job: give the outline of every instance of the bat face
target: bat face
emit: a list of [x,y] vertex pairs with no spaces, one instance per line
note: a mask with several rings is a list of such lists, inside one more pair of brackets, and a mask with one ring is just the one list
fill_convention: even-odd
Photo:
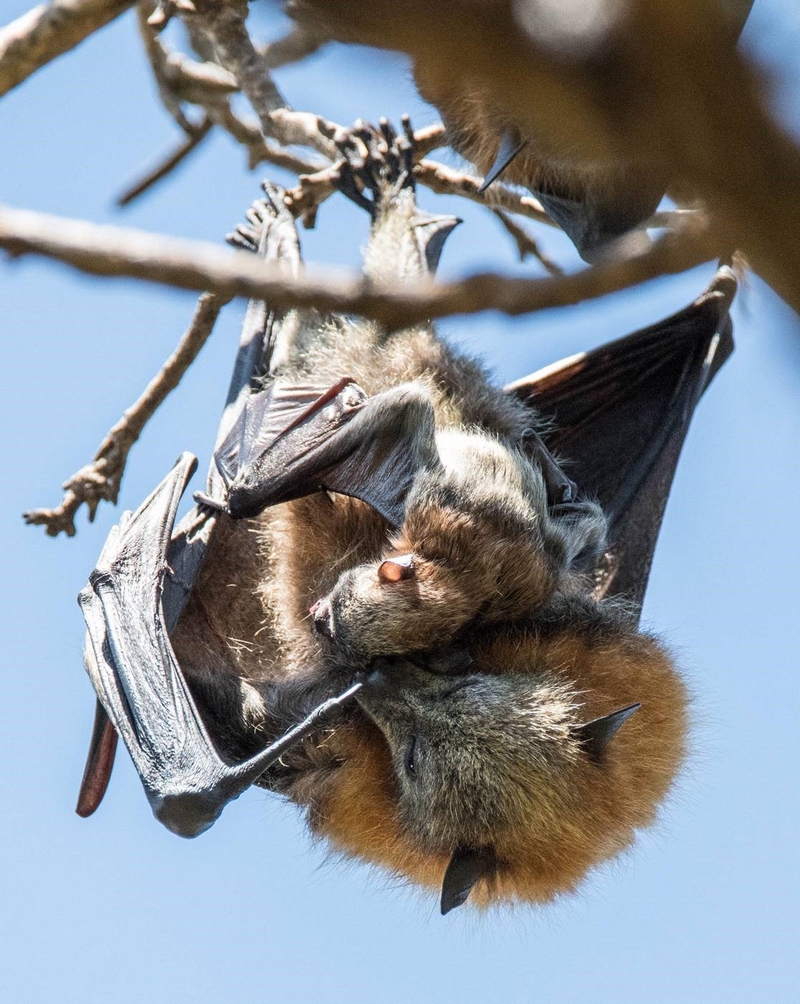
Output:
[[551,506],[544,472],[509,443],[485,436],[448,431],[436,435],[437,461],[418,473],[408,500],[403,525],[383,557],[343,572],[330,593],[314,604],[311,613],[316,631],[328,638],[339,658],[360,669],[376,657],[443,649],[466,627],[530,615],[546,603],[577,560],[594,559],[605,544],[606,522],[599,505],[586,501]]
[[[635,631],[595,603],[574,603],[569,629],[560,611],[557,630],[503,628],[473,646],[470,671],[446,676],[404,659],[381,660],[357,698],[370,723],[352,726],[351,746],[325,798],[316,807],[315,828],[342,849],[427,885],[438,886],[448,861],[466,849],[479,854],[482,864],[475,888],[476,903],[513,899],[543,902],[574,887],[592,867],[629,845],[638,827],[650,824],[681,763],[686,726],[685,693],[667,653],[652,639]],[[595,743],[588,725],[625,707],[629,714],[633,700],[642,702],[635,715]],[[351,811],[357,789],[359,813]]]
[[560,681],[515,674],[492,676],[480,673],[444,677],[399,659],[371,672],[358,701],[381,731],[389,747],[398,794],[398,808],[404,832],[423,853],[449,854],[458,846],[491,847],[498,835],[528,824],[529,804],[544,797],[548,776],[563,772],[578,756],[578,743],[570,735],[573,696]]
[[359,566],[342,574],[330,594],[310,608],[314,629],[329,639],[339,658],[356,668],[363,668],[380,656],[431,650],[446,645],[477,612],[482,602],[484,590],[466,575],[454,568],[410,554],[391,553],[381,560]]

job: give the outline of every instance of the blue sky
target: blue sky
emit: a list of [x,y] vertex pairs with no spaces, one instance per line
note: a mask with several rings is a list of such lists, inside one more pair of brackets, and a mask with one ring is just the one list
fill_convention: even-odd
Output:
[[[60,482],[90,459],[103,435],[171,351],[192,312],[193,296],[128,282],[91,280],[46,262],[0,263],[1,415],[5,483],[1,495],[4,663],[0,675],[0,925],[0,978],[8,1001],[68,1004],[209,1004],[228,1001],[398,1004],[427,1000],[559,1004],[701,1004],[797,1001],[798,806],[797,499],[800,489],[800,331],[796,316],[753,276],[735,306],[737,351],[696,414],[666,516],[645,609],[645,621],[673,645],[695,697],[691,759],[660,822],[625,859],[593,875],[579,894],[547,908],[478,915],[463,909],[441,919],[434,901],[358,866],[340,864],[311,843],[292,808],[255,789],[229,807],[215,827],[196,841],[181,841],[155,823],[126,754],[121,753],[105,803],[89,822],[72,813],[92,718],[93,695],[81,665],[82,623],[75,600],[119,511],[102,507],[93,526],[80,515],[78,537],[51,539],[21,522],[23,509],[56,503]],[[231,229],[257,191],[262,172],[247,173],[242,153],[223,137],[213,137],[179,174],[125,213],[112,209],[112,197],[146,160],[173,142],[176,131],[158,106],[129,15],[0,100],[0,202],[215,241]],[[443,324],[448,334],[481,354],[504,381],[650,322],[692,300],[713,270],[705,268],[598,302],[510,321],[491,315]],[[244,305],[230,305],[200,359],[133,449],[120,504],[134,509],[184,448],[209,458]],[[336,48],[279,76],[294,106],[313,109],[341,122],[411,111],[417,126],[437,119],[415,94],[402,59]],[[758,0],[744,40],[773,71],[776,104],[795,135],[800,121],[800,15],[788,0]],[[523,271],[497,223],[471,205],[421,192],[424,207],[466,218],[445,251],[441,272],[452,277],[481,267]],[[356,266],[367,217],[338,197],[322,207],[319,231],[302,235],[307,260]],[[546,249],[570,267],[577,263],[562,236],[542,229]],[[3,21],[27,10],[30,0],[4,0]],[[256,12],[264,33],[278,30],[275,13]]]

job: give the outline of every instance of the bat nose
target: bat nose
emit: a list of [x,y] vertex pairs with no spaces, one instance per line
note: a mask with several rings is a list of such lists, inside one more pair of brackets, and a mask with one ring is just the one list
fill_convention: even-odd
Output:
[[319,600],[310,609],[313,627],[316,632],[330,639],[333,639],[333,627],[332,612],[330,602],[326,600]]

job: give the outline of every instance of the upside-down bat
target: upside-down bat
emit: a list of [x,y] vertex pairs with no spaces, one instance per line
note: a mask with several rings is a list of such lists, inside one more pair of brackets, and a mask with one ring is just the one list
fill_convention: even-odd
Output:
[[[593,261],[632,232],[641,228],[656,210],[671,179],[646,149],[634,162],[621,162],[609,147],[606,159],[588,159],[577,143],[556,145],[531,131],[516,113],[519,86],[515,86],[515,68],[528,65],[537,58],[526,26],[539,5],[533,0],[465,0],[457,6],[438,0],[371,0],[359,3],[344,3],[339,0],[286,0],[289,15],[318,32],[338,40],[403,51],[411,57],[415,81],[422,97],[438,109],[447,128],[447,141],[486,176],[486,185],[502,172],[506,181],[527,187],[537,196],[552,219],[566,232],[585,261]],[[731,0],[723,5],[730,24],[730,37],[717,39],[719,45],[733,44],[744,25],[753,0]],[[626,71],[610,62],[605,52],[594,56],[612,91],[615,76]],[[541,30],[546,30],[546,9]]]
[[[629,844],[637,828],[650,822],[681,761],[685,730],[684,688],[663,645],[635,627],[656,537],[677,458],[695,403],[733,344],[727,311],[736,283],[724,268],[706,294],[676,317],[584,356],[575,357],[501,391],[492,387],[482,369],[443,344],[429,325],[389,332],[370,322],[293,312],[280,316],[257,303],[249,309],[207,492],[171,537],[177,504],[193,465],[186,456],[138,511],[114,530],[81,598],[89,630],[85,660],[102,705],[78,807],[86,815],[101,799],[114,752],[106,714],[129,747],[156,815],[183,836],[199,833],[251,782],[280,792],[305,809],[311,828],[340,850],[442,890],[443,913],[467,899],[545,901],[577,884],[589,868]],[[415,206],[409,148],[386,130],[357,155],[348,147],[342,188],[361,202],[371,189],[373,226],[364,269],[370,275],[409,277],[432,269],[454,220],[422,213]],[[293,270],[299,266],[296,232],[277,190],[268,188],[239,241]],[[356,567],[366,567],[389,599],[340,646],[335,591]],[[470,552],[470,527],[500,573],[490,582]],[[396,637],[398,591],[415,633]],[[550,450],[570,458],[571,484]],[[317,604],[330,592],[331,623]],[[467,602],[449,624],[447,604]],[[420,523],[410,551],[409,517]],[[467,465],[473,478],[452,477]]]

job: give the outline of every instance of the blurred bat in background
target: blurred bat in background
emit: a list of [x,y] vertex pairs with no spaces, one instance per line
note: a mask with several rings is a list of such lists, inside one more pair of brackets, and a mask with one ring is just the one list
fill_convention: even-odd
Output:
[[[438,109],[447,128],[447,141],[485,176],[487,185],[502,173],[504,180],[531,189],[554,221],[566,232],[583,258],[589,262],[608,252],[614,244],[644,225],[657,208],[671,180],[649,150],[643,149],[635,162],[623,162],[614,157],[610,148],[606,160],[590,159],[582,152],[578,136],[571,146],[557,145],[531,132],[515,115],[509,88],[516,67],[525,67],[537,58],[529,31],[536,24],[537,44],[548,43],[549,4],[531,0],[465,0],[456,6],[441,0],[372,0],[360,3],[343,3],[339,0],[287,0],[287,11],[294,19],[319,34],[343,41],[402,51],[411,57],[415,81],[422,97]],[[728,0],[722,5],[730,24],[729,36],[717,39],[720,46],[734,44],[747,19],[753,0]],[[609,45],[593,55],[611,89],[615,75],[626,71],[612,62]],[[609,26],[620,7],[609,3],[606,13]],[[575,32],[586,26],[587,18],[574,14]],[[647,109],[622,108],[620,114],[647,114]],[[564,14],[562,28],[570,27],[569,13]],[[695,0],[699,7],[707,0]]]
[[[637,828],[650,823],[681,762],[686,726],[684,689],[663,646],[636,627],[655,542],[680,449],[696,402],[733,347],[728,309],[736,287],[726,268],[692,306],[656,326],[546,369],[503,390],[492,386],[481,367],[441,342],[430,325],[390,332],[371,322],[250,305],[207,491],[172,534],[177,504],[193,467],[187,455],[138,511],[115,528],[81,598],[88,629],[85,660],[101,704],[77,811],[88,815],[102,799],[113,759],[112,724],[129,748],[157,817],[186,837],[201,832],[251,782],[281,793],[305,809],[310,827],[339,850],[440,890],[443,913],[465,901],[546,900],[575,886],[590,868],[629,844]],[[384,124],[382,134],[364,129],[345,144],[341,188],[373,216],[365,275],[404,279],[430,273],[455,219],[422,213],[414,200],[410,127],[400,139]],[[278,191],[268,185],[237,241],[291,271],[300,267],[296,232]]]

